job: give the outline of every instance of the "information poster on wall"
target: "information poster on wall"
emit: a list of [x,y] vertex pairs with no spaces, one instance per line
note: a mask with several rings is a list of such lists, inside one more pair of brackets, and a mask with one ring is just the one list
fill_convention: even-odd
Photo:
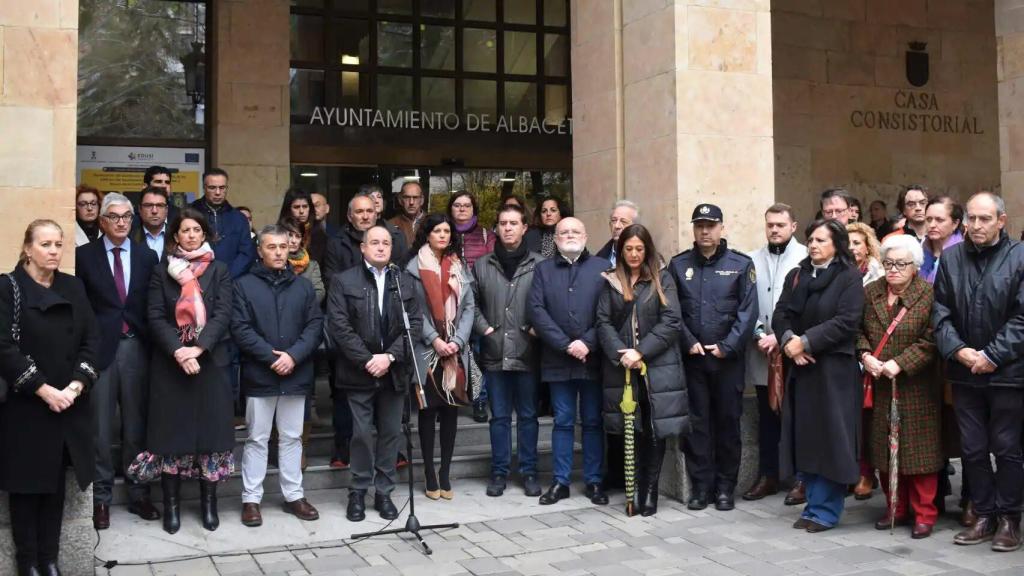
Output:
[[95,187],[103,193],[118,192],[125,194],[137,204],[140,199],[139,195],[144,186],[143,177],[147,168],[156,165],[168,168],[172,174],[171,203],[181,207],[199,197],[201,186],[201,176],[205,168],[205,150],[201,148],[174,148],[107,146],[77,146],[77,184]]

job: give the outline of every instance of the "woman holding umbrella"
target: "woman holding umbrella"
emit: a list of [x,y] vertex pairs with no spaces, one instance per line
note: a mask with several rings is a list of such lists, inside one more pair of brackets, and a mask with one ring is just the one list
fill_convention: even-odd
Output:
[[807,227],[808,258],[787,275],[782,295],[775,309],[772,325],[789,364],[782,413],[782,432],[780,446],[780,474],[784,477],[799,472],[805,483],[807,504],[793,527],[814,533],[831,529],[837,524],[842,513],[848,485],[857,482],[859,476],[858,455],[863,394],[855,352],[855,346],[863,311],[864,299],[861,276],[849,247],[849,240],[845,226],[836,221],[818,219]]
[[[619,255],[616,266],[603,274],[607,283],[599,299],[596,315],[596,329],[603,354],[604,414],[605,428],[608,433],[626,435],[627,499],[627,514],[639,513],[649,517],[657,512],[659,479],[667,438],[683,433],[688,427],[686,385],[677,343],[681,319],[675,283],[663,266],[649,232],[642,225],[631,225],[620,233],[616,248]],[[634,485],[640,485],[635,504],[630,488]],[[627,473],[635,463],[635,474]]]
[[[938,471],[944,467],[941,440],[941,382],[937,377],[935,361],[936,350],[930,320],[933,299],[932,286],[917,273],[924,258],[920,243],[909,236],[890,236],[882,243],[881,252],[885,276],[866,287],[865,304],[861,334],[857,343],[858,354],[868,376],[873,379],[874,409],[871,432],[870,461],[881,473],[881,482],[888,503],[886,515],[874,525],[879,530],[909,523],[908,499],[913,510],[914,522],[911,537],[918,539],[930,536],[938,514],[934,500],[938,485]],[[897,451],[898,469],[893,469],[893,451]],[[891,417],[893,402],[898,402],[898,410]]]

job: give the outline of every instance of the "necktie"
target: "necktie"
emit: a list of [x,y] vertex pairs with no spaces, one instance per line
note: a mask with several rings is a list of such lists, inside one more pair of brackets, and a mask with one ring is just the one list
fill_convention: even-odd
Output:
[[[120,255],[123,249],[119,247],[112,248],[113,256],[113,273],[115,284],[121,304],[126,304],[127,295],[124,270]],[[126,334],[130,332],[130,328],[126,321],[122,319],[122,333]]]

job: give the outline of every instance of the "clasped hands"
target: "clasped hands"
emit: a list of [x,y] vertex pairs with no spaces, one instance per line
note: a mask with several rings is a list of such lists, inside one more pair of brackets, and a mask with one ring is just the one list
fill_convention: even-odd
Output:
[[973,374],[988,374],[993,372],[998,368],[986,356],[976,349],[965,347],[956,352],[955,357],[961,364],[970,369]]
[[715,344],[702,344],[698,342],[691,347],[688,352],[691,355],[701,355],[710,354],[716,358],[720,359],[725,357],[725,353],[721,350],[719,346]]
[[205,352],[200,346],[184,346],[175,350],[174,355],[175,360],[186,374],[191,375],[197,375],[200,371],[200,365],[197,359]]
[[585,343],[581,340],[574,340],[566,347],[566,353],[578,360],[582,362],[586,362],[586,359],[589,353],[589,349]]
[[805,350],[802,339],[795,335],[788,340],[783,348],[785,355],[794,361],[797,366],[805,366],[816,362],[813,356]]
[[620,349],[616,351],[620,354],[619,364],[627,369],[639,369],[643,361],[642,356],[638,351],[632,348],[628,348],[626,349]]
[[74,380],[66,387],[62,389],[58,389],[48,384],[43,384],[36,390],[36,394],[46,403],[50,410],[56,413],[60,413],[72,406],[80,393],[72,390],[71,386],[77,382],[81,389],[85,387],[80,381]]
[[901,367],[893,359],[883,362],[869,353],[862,354],[861,362],[866,372],[875,378],[885,377],[891,379],[896,378],[902,371]]

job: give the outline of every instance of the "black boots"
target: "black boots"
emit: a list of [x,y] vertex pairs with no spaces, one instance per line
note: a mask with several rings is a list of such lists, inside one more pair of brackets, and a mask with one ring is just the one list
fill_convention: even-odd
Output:
[[219,526],[219,519],[217,509],[217,483],[204,480],[200,480],[200,497],[202,526],[209,531],[215,531]]
[[638,436],[638,445],[643,447],[639,456],[636,469],[637,478],[636,512],[643,516],[650,516],[657,513],[660,473],[666,449],[666,440],[654,438],[650,435]]
[[163,529],[170,534],[175,534],[180,528],[180,476],[167,474],[161,475],[161,486],[163,497],[163,505],[164,509],[163,518]]

